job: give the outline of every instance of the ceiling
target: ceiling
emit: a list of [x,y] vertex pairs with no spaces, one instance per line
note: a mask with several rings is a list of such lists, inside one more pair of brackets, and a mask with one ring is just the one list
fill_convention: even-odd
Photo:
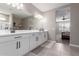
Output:
[[44,12],[57,8],[63,6],[70,4],[68,3],[32,3],[33,5],[41,11]]

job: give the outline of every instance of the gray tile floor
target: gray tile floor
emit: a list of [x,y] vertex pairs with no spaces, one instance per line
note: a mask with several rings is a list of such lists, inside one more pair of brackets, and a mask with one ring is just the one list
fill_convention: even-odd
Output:
[[[30,52],[24,55],[27,56],[79,56],[79,48],[69,46],[69,44],[67,43],[55,43],[52,41],[48,41],[46,42],[42,45],[38,47]],[[67,41],[66,40],[66,42],[67,42]],[[49,48],[49,46],[50,46],[50,47]]]

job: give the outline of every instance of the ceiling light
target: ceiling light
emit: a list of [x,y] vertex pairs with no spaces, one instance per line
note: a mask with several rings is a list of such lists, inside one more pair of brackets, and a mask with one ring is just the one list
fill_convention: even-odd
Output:
[[16,4],[12,4],[11,3],[12,7],[16,7],[18,5]]
[[21,2],[20,7],[23,7],[23,4]]
[[44,17],[42,16],[43,15],[37,14],[36,13],[35,18],[42,19]]

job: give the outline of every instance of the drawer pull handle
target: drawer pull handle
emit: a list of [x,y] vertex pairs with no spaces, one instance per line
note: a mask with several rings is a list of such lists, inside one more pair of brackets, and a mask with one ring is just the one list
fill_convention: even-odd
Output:
[[36,37],[36,41],[40,40],[38,39],[40,38]]
[[16,49],[18,49],[18,42],[16,42]]
[[20,47],[20,40],[19,42],[19,49]]
[[15,37],[15,40],[17,38],[21,38],[23,36],[19,36]]

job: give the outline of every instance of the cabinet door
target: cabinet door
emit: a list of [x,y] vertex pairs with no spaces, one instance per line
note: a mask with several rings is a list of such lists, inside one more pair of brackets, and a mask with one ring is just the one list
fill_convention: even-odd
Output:
[[36,43],[36,33],[32,33],[34,34],[31,34],[30,38],[29,36],[30,42],[30,50],[34,49],[34,47],[35,49],[37,44]]
[[37,40],[37,45],[41,45],[42,44],[46,41],[47,41],[47,33],[45,32],[39,32],[41,33],[37,33],[38,41]]
[[17,54],[17,42],[15,41],[9,41],[11,42],[1,43],[0,46],[0,56],[17,56],[18,52]]
[[29,35],[28,34],[26,35],[21,35],[26,37],[20,38],[20,40],[18,40],[19,45],[18,52],[19,57],[20,56],[26,54],[28,51],[29,53]]
[[41,44],[45,42],[44,37],[44,32],[42,32],[40,36],[41,42]]
[[36,39],[35,37],[36,41],[36,45],[38,46],[42,44],[42,33],[40,32],[38,33],[36,33]]
[[48,39],[47,32],[44,32],[44,41],[47,41]]

